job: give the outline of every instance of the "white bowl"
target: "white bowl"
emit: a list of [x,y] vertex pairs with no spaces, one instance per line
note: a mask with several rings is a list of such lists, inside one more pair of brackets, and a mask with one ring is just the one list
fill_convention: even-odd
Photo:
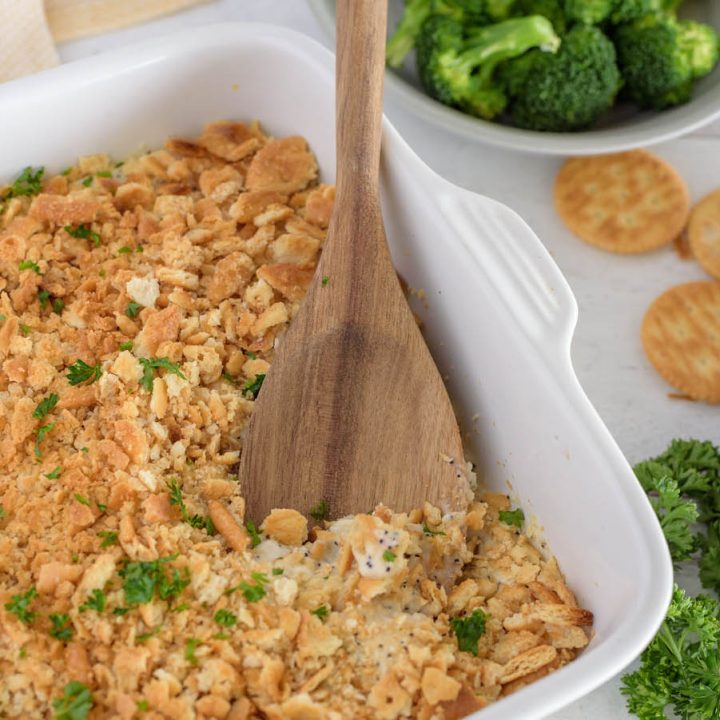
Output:
[[[615,152],[660,143],[696,130],[720,117],[720,64],[712,73],[697,84],[693,99],[688,104],[660,112],[650,111],[639,112],[628,107],[615,108],[598,128],[572,133],[549,133],[526,130],[476,118],[444,105],[425,94],[420,85],[414,66],[414,59],[409,58],[401,69],[386,72],[386,93],[415,114],[444,130],[449,130],[467,138],[510,149],[543,154],[564,155],[586,155]],[[716,0],[684,0],[683,15],[707,22],[720,30],[720,2]],[[334,38],[335,24],[335,0],[308,0],[319,22],[329,37]],[[402,11],[403,0],[390,0],[389,33],[395,27]]]
[[[654,515],[627,462],[580,387],[570,362],[570,344],[578,309],[566,281],[536,236],[514,212],[494,201],[454,186],[431,172],[386,121],[383,140],[382,197],[386,226],[396,266],[412,287],[425,289],[427,300],[415,308],[425,321],[428,342],[448,384],[480,474],[491,488],[511,492],[544,527],[544,534],[583,605],[595,613],[594,639],[580,658],[561,670],[481,712],[483,720],[542,717],[599,686],[627,665],[647,644],[661,623],[671,592],[672,569],[666,545]],[[334,178],[334,60],[328,50],[301,34],[271,26],[228,24],[185,31],[154,42],[110,52],[0,87],[0,178],[11,178],[25,165],[45,165],[56,172],[83,154],[105,151],[119,159],[143,146],[159,146],[168,135],[196,135],[206,121],[219,118],[260,118],[271,134],[303,133],[317,156],[324,180]]]

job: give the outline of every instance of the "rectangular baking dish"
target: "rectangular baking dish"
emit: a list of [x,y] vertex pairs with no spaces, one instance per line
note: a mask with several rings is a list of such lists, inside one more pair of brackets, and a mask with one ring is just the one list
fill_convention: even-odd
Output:
[[[583,606],[595,612],[594,640],[580,658],[563,669],[477,714],[485,720],[541,718],[599,686],[627,665],[650,640],[662,620],[671,591],[672,567],[658,523],[628,464],[579,385],[571,364],[570,346],[578,309],[567,283],[537,237],[516,214],[499,203],[453,186],[432,172],[385,121],[382,166],[383,210],[395,265],[411,287],[425,292],[416,306],[435,359],[444,374],[480,478],[492,488],[510,493],[537,522]],[[44,165],[55,172],[82,155],[105,151],[120,159],[142,147],[158,147],[168,135],[197,135],[205,122],[219,118],[260,119],[270,134],[304,134],[316,154],[324,181],[334,180],[334,72],[332,55],[315,41],[292,31],[263,25],[227,24],[203,27],[66,65],[56,70],[0,87],[0,178],[10,179],[25,165]]]

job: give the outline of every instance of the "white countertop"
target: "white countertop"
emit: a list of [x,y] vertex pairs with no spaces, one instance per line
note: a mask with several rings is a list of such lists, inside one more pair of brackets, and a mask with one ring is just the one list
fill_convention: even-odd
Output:
[[[594,249],[573,238],[558,220],[552,206],[552,187],[559,159],[517,154],[475,143],[444,133],[386,99],[386,113],[412,147],[435,170],[455,183],[505,202],[522,215],[549,249],[575,292],[580,311],[572,352],[579,380],[631,463],[661,452],[674,436],[720,440],[720,414],[717,408],[667,397],[671,390],[649,365],[640,345],[639,328],[645,310],[655,297],[672,285],[696,279],[709,279],[694,261],[680,259],[671,248],[636,257],[617,256]],[[304,0],[217,0],[197,8],[139,26],[66,44],[59,49],[63,60],[75,59],[181,28],[232,20],[261,21],[294,28],[329,45]],[[691,136],[658,147],[654,150],[673,163],[687,181],[694,200],[720,185],[720,122]],[[623,720],[629,717],[618,689],[619,681],[615,679],[588,696],[551,717],[555,720]]]

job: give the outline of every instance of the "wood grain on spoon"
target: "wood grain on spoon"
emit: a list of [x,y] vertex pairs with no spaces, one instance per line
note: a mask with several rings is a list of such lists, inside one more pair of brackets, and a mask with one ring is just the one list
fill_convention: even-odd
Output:
[[316,275],[300,310],[278,348],[251,418],[241,458],[240,481],[250,517],[261,519],[274,507],[293,507],[307,514],[321,499],[327,503],[332,517],[368,511],[381,502],[397,511],[407,511],[429,501],[446,511],[464,509],[470,496],[457,423],[445,388],[403,294],[387,248],[379,202],[379,166],[387,0],[339,0],[337,22],[336,118],[337,122],[337,194],[330,228]]

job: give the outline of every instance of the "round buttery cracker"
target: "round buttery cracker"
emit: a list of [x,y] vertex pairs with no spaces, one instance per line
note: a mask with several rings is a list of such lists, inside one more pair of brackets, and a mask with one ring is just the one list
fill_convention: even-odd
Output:
[[555,203],[557,211],[570,230],[586,242],[602,249],[619,253],[637,253],[653,250],[669,243],[681,233],[686,223],[689,210],[689,198],[686,185],[677,172],[667,163],[658,157],[644,150],[591,157],[572,158],[566,161],[559,171],[555,185]]
[[693,399],[720,404],[720,282],[689,282],[672,288],[656,299],[647,311],[642,324],[641,338],[647,356],[660,375],[669,383]]
[[691,211],[688,229],[688,237],[690,246],[695,257],[703,268],[711,275],[720,279],[720,190],[715,190],[700,201]]

